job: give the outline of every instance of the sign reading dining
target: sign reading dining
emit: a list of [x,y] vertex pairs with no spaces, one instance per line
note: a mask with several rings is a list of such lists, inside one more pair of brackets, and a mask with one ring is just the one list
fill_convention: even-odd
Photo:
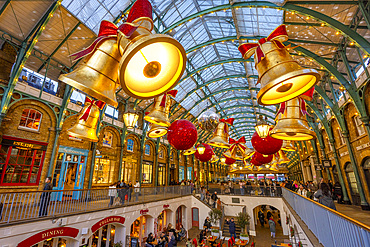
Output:
[[125,220],[125,218],[120,216],[109,216],[111,217],[107,217],[94,224],[91,228],[92,233],[93,233],[102,227],[108,224],[113,223],[117,223],[124,224]]
[[24,240],[17,245],[17,247],[29,247],[34,245],[40,242],[50,238],[61,237],[67,237],[76,238],[79,232],[79,230],[75,228],[67,227],[61,227],[57,228],[54,228],[43,231],[36,234]]

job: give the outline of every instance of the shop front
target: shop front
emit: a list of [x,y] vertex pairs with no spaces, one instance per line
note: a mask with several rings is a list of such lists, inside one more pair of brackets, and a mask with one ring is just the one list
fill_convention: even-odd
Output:
[[158,168],[158,186],[165,186],[166,184],[166,164],[162,163],[159,163]]
[[170,182],[173,181],[177,181],[175,179],[175,175],[176,165],[175,164],[171,164],[170,167]]
[[96,155],[94,170],[93,179],[93,184],[96,185],[108,186],[114,182],[117,182],[115,177],[116,169],[115,170],[116,164],[116,159],[114,156],[101,153],[100,155]]
[[141,216],[139,217],[132,223],[130,231],[130,243],[131,247],[134,247],[143,246],[143,239],[148,236],[148,235],[154,228],[154,218],[149,215],[147,215],[148,211],[148,209],[142,209],[144,210],[140,210]]
[[180,182],[185,179],[185,170],[184,166],[179,166],[179,180]]
[[33,141],[4,135],[0,146],[0,186],[35,186],[39,184],[41,171],[42,171],[47,143],[34,141]]
[[[85,176],[87,158],[89,150],[75,148],[64,146],[59,146],[59,149],[54,173],[53,182],[53,190],[70,190],[83,189],[83,184]],[[72,199],[78,199],[81,192],[75,192],[72,194],[68,194],[58,193],[57,200],[62,200],[72,196]]]
[[188,180],[192,180],[192,167],[187,167],[187,178]]
[[149,161],[143,161],[142,166],[142,184],[152,184],[153,180],[153,162]]
[[125,221],[125,218],[120,216],[111,216],[105,218],[94,224],[91,228],[91,236],[88,238],[82,238],[82,247],[113,247],[115,243],[120,242],[124,244],[125,227],[123,225]]
[[158,237],[160,232],[164,231],[165,227],[171,222],[172,212],[172,211],[168,209],[170,205],[166,204],[164,205],[163,206],[163,210],[155,220],[154,224],[155,232],[157,235]]
[[75,228],[67,227],[60,227],[56,228],[52,228],[38,233],[28,238],[23,240],[22,242],[18,243],[17,247],[59,247],[76,246],[78,241],[75,238],[79,235],[79,230]]

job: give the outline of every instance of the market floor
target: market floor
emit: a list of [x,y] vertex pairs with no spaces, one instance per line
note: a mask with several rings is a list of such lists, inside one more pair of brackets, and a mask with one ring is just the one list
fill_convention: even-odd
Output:
[[335,203],[336,208],[338,212],[355,220],[359,222],[368,226],[370,226],[370,211],[368,211],[362,210],[360,206],[350,205],[341,204]]

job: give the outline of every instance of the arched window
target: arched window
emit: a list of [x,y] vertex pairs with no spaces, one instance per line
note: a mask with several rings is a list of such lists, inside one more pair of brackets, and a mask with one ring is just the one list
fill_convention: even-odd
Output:
[[113,134],[110,132],[104,132],[103,142],[103,146],[108,147],[112,147],[113,138]]
[[151,149],[149,144],[145,144],[145,155],[150,155],[151,150],[149,149]]
[[134,140],[132,139],[127,139],[127,151],[132,152],[134,151]]
[[33,109],[24,109],[22,113],[21,119],[19,124],[19,128],[24,129],[38,131],[40,126],[42,115],[43,114],[38,111]]
[[162,148],[159,150],[159,158],[163,159],[164,157],[164,152]]

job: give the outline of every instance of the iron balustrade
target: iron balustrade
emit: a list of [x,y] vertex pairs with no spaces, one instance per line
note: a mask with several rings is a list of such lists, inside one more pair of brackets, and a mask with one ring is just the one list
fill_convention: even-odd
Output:
[[[169,199],[181,196],[191,195],[192,191],[190,186],[168,186],[166,187],[144,187],[128,189],[124,188],[119,188],[67,190],[37,191],[12,192],[6,193],[0,193],[0,227],[12,223],[23,223],[28,220],[43,219],[46,217],[53,218],[112,208],[125,206],[129,205],[146,203],[165,199]],[[113,196],[112,201],[110,196]],[[110,202],[113,202],[111,206]]]
[[[271,186],[249,185],[245,185],[243,190],[239,185],[234,185],[230,191],[230,187],[228,190],[222,190],[220,185],[209,185],[208,189],[211,196],[215,191],[219,195],[234,195],[255,196],[259,196],[276,197],[280,197],[282,196],[282,192],[281,187],[277,185],[275,186],[271,185]],[[201,190],[199,187],[197,190],[197,194],[201,194]]]
[[346,247],[350,246],[357,247],[370,247],[370,227],[367,226],[348,217],[317,202],[311,200],[287,189],[283,188],[282,192],[283,197],[304,222],[307,226],[324,246]]

